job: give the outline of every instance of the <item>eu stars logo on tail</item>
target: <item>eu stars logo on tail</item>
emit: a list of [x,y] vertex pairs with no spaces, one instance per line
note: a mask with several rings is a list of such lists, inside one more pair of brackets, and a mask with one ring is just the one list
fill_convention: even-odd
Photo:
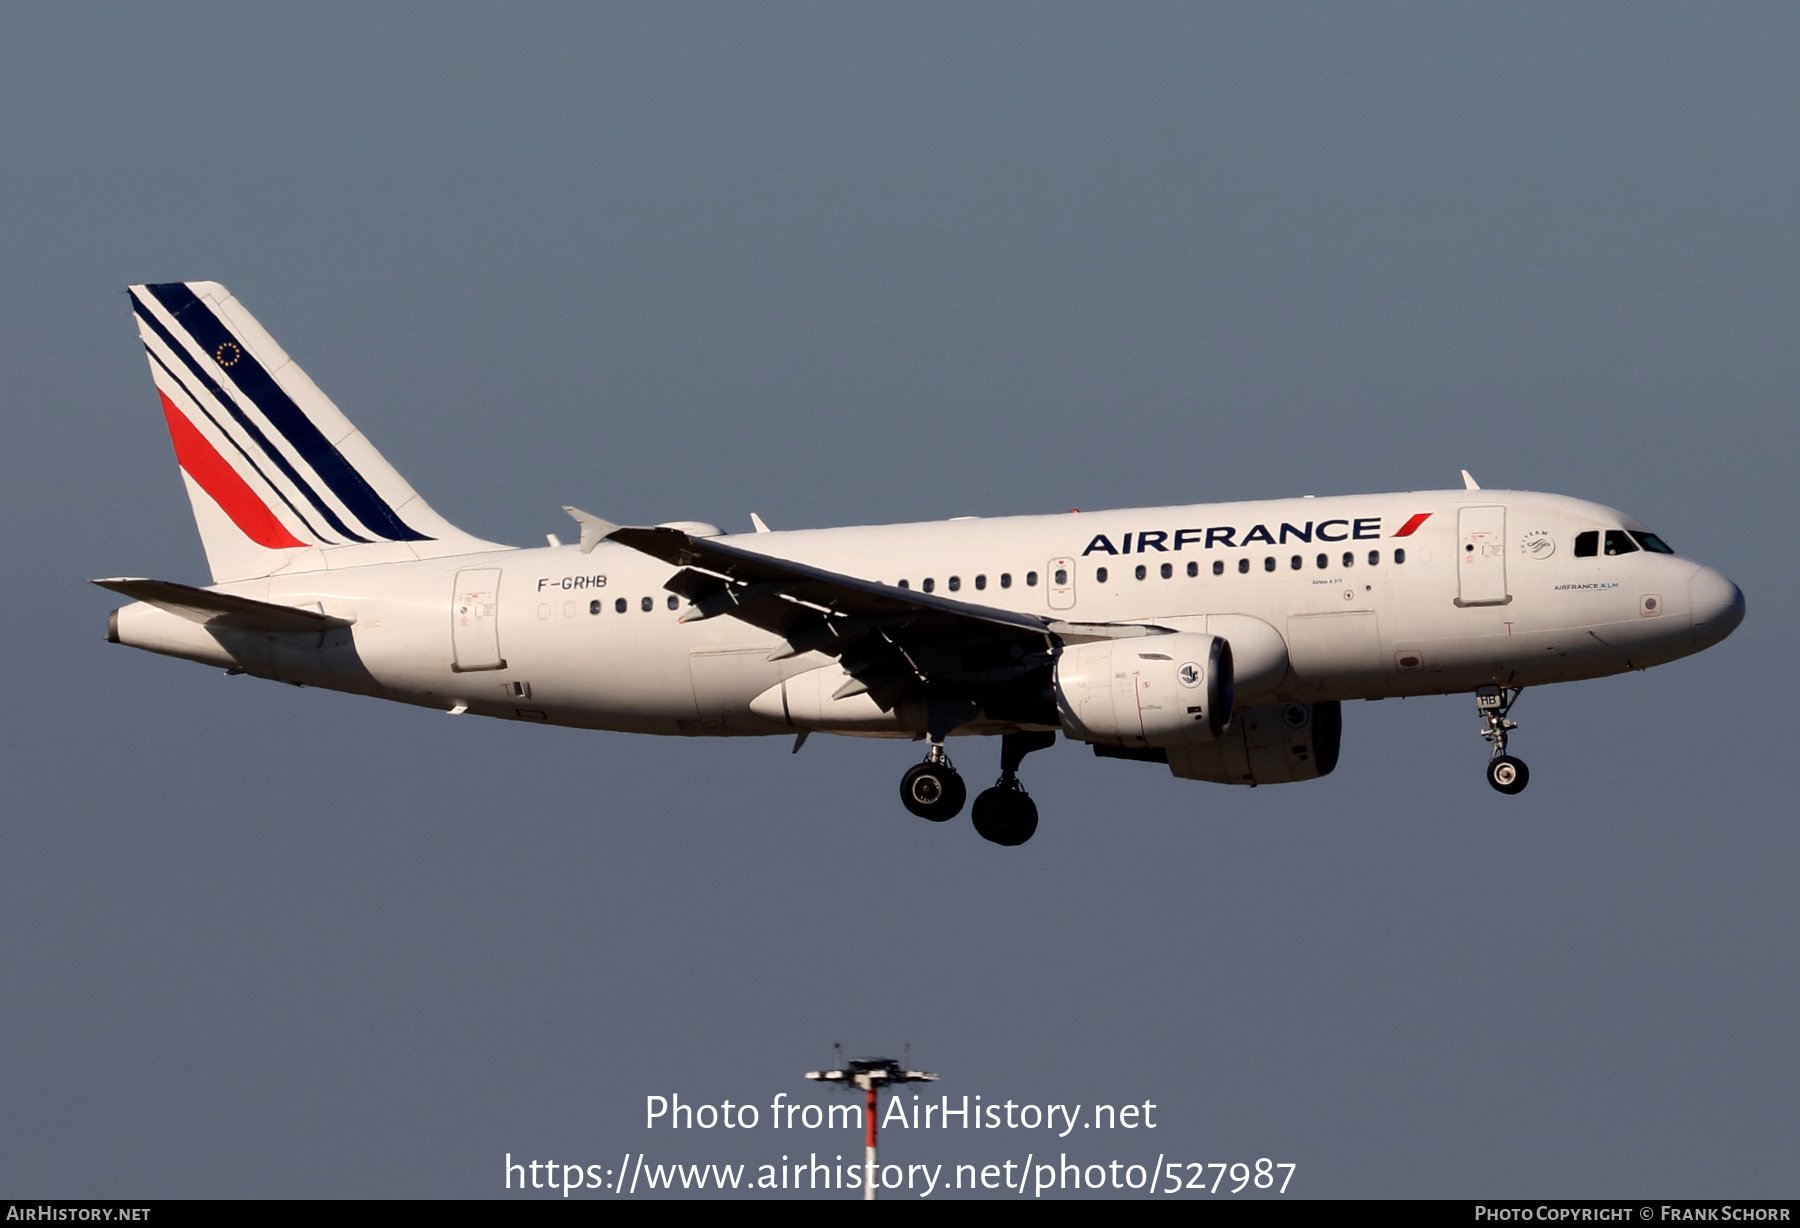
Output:
[[132,285],[130,291],[141,337],[215,582],[356,562],[430,557],[450,546],[458,553],[488,545],[456,529],[431,509],[226,288],[213,281]]

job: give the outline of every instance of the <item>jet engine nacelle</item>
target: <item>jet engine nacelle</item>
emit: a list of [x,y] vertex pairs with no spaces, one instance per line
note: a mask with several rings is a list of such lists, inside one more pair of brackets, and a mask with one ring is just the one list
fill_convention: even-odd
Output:
[[1339,757],[1342,723],[1340,703],[1332,701],[1255,706],[1239,710],[1224,736],[1208,743],[1170,748],[1166,756],[1171,772],[1178,777],[1239,785],[1287,783],[1319,778],[1333,772]]
[[1093,743],[1133,748],[1186,746],[1215,740],[1230,726],[1233,710],[1233,670],[1230,643],[1219,637],[1205,634],[1181,633],[1101,641],[1065,647],[1055,664],[1054,689],[1063,728],[1070,738]]

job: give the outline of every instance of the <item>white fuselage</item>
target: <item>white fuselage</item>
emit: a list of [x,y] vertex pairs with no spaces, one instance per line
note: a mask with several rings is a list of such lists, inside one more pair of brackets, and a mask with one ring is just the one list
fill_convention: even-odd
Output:
[[[1570,498],[1527,492],[1467,490],[1214,504],[769,533],[723,538],[746,550],[965,602],[1078,622],[1142,622],[1227,636],[1251,629],[1287,661],[1245,677],[1239,702],[1308,701],[1447,693],[1598,677],[1675,660],[1723,639],[1741,618],[1742,596],[1720,573],[1679,556],[1646,551],[1576,557],[1578,533],[1643,527],[1612,509]],[[141,603],[119,610],[115,625],[120,642],[266,677],[468,713],[595,729],[686,735],[780,734],[804,724],[756,700],[781,681],[835,664],[815,652],[771,662],[779,638],[728,616],[680,623],[687,606],[663,589],[676,567],[609,541],[586,553],[571,545],[302,572],[217,587],[253,599],[318,609],[353,625],[314,636],[218,631]],[[910,737],[920,732],[898,713],[835,731]],[[452,626],[471,590],[485,593],[479,625]],[[976,721],[961,732],[995,732]]]

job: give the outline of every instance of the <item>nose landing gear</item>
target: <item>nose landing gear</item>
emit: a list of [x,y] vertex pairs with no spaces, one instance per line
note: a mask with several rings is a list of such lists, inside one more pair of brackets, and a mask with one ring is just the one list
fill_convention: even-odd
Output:
[[1509,731],[1518,728],[1517,723],[1508,719],[1508,714],[1524,688],[1486,687],[1477,692],[1477,707],[1485,722],[1481,736],[1492,745],[1492,753],[1486,774],[1491,787],[1504,794],[1513,795],[1524,790],[1529,780],[1529,770],[1523,761],[1506,753]]
[[1002,739],[1002,774],[996,785],[977,796],[971,814],[976,831],[985,839],[1004,846],[1018,846],[1031,838],[1038,826],[1038,809],[1018,780],[1016,773],[1025,755],[1054,744],[1056,734],[1047,731],[1004,735]]
[[903,776],[900,788],[903,804],[910,813],[933,822],[947,821],[960,812],[966,799],[966,788],[960,775],[950,763],[941,741],[934,741],[925,761],[912,767]]

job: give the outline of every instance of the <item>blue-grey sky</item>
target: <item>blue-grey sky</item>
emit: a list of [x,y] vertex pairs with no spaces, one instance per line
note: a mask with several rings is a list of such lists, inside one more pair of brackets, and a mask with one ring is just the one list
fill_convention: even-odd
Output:
[[[855,1137],[645,1132],[644,1096],[819,1099],[799,1074],[846,1050],[913,1054],[951,1094],[1039,1103],[1158,1102],[1155,1137],[885,1136],[894,1161],[1001,1162],[1060,1148],[1087,1159],[1292,1160],[1304,1196],[1793,1196],[1798,840],[1792,798],[1794,396],[1800,374],[1800,11],[1781,5],[52,5],[0,9],[0,370],[8,673],[0,895],[0,1192],[14,1196],[497,1195],[504,1156],[611,1165],[626,1151],[757,1165],[794,1149],[854,1153]],[[904,743],[662,740],[503,725],[263,683],[103,644],[106,575],[207,576],[123,290],[127,282],[203,278],[226,282],[437,508],[470,531],[523,545],[569,529],[564,502],[628,523],[698,517],[743,530],[753,509],[780,527],[1455,485],[1464,466],[1488,486],[1556,490],[1618,506],[1742,584],[1750,618],[1723,646],[1645,674],[1529,692],[1516,711],[1534,783],[1517,799],[1491,792],[1469,697],[1347,705],[1343,765],[1326,781],[1250,791],[1196,784],[1065,744],[1026,763],[1044,825],[1021,850],[906,816],[894,786],[919,749]],[[952,746],[971,782],[995,773],[996,745]]]

